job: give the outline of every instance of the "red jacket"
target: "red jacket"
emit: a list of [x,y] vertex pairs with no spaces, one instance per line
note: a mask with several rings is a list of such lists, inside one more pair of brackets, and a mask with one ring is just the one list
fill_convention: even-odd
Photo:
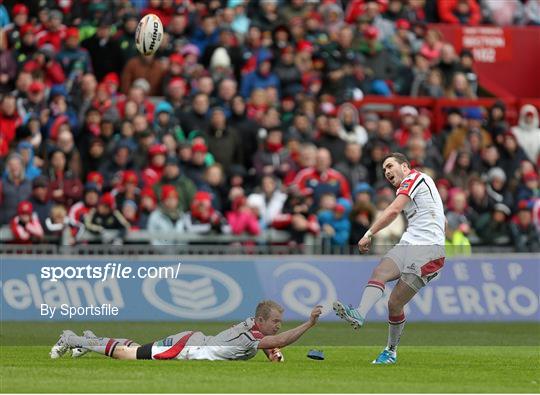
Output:
[[[439,13],[440,18],[443,23],[456,24],[460,24],[459,19],[454,15],[454,11],[458,4],[458,0],[438,0],[437,2]],[[467,25],[474,26],[478,25],[481,21],[482,17],[480,8],[476,0],[468,0],[470,12],[469,20]]]
[[5,140],[8,146],[12,142],[15,136],[16,129],[22,124],[22,119],[16,114],[13,116],[7,116],[1,113],[0,114],[0,140]]
[[34,212],[31,217],[31,221],[25,224],[20,223],[20,216],[15,216],[11,221],[10,226],[13,236],[13,241],[20,243],[30,244],[37,239],[43,239],[44,232],[38,217],[36,213]]

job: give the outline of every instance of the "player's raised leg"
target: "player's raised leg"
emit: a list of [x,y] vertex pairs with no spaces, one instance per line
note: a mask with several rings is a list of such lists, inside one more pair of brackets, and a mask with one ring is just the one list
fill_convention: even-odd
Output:
[[385,256],[373,271],[371,277],[366,286],[362,295],[360,303],[357,309],[345,305],[339,301],[334,302],[333,307],[339,317],[350,323],[354,329],[359,329],[364,323],[366,317],[370,310],[380,299],[384,293],[385,285],[388,281],[392,281],[400,277],[400,270],[394,261]]
[[[389,319],[389,326],[387,346],[373,362],[373,364],[393,364],[397,362],[397,349],[405,324],[406,320],[404,312],[404,307],[413,297],[418,292],[408,284],[402,278],[398,282],[392,292],[388,301]],[[409,281],[421,281],[418,277],[418,280],[414,279],[412,274],[405,274]]]

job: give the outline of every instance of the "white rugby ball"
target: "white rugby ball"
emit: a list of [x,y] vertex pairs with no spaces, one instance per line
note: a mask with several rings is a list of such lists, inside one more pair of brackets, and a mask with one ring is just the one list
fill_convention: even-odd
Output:
[[135,37],[136,47],[139,52],[144,55],[147,56],[154,54],[158,50],[163,38],[163,26],[159,17],[154,14],[147,14],[140,20],[136,30]]

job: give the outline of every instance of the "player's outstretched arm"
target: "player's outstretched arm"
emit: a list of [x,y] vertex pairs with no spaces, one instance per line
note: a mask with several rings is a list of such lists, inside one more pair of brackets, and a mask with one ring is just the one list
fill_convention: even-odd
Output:
[[284,347],[293,343],[300,338],[303,334],[317,323],[318,319],[321,314],[322,310],[322,306],[318,305],[312,310],[311,315],[309,320],[302,324],[294,328],[284,332],[277,335],[269,336],[264,337],[259,343],[258,348],[261,349],[268,349],[279,348]]
[[385,209],[381,215],[373,224],[370,228],[358,243],[359,248],[361,252],[368,252],[372,236],[392,223],[405,207],[410,199],[407,195],[399,194],[393,202]]

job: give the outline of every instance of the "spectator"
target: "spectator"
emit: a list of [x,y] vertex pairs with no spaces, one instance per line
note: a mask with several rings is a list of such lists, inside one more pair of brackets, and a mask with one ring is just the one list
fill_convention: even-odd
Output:
[[520,201],[518,205],[518,209],[517,213],[512,220],[510,224],[510,228],[513,244],[516,252],[540,252],[540,238],[538,233],[533,224],[531,212],[526,201]]
[[349,185],[352,186],[359,184],[357,183],[368,181],[369,175],[367,168],[362,163],[362,149],[361,145],[355,142],[349,142],[346,147],[345,152],[345,158],[336,165],[335,169],[339,172],[346,178]]
[[48,193],[48,181],[47,177],[43,176],[39,176],[34,179],[32,183],[32,194],[28,201],[32,204],[33,210],[37,215],[43,228],[45,226],[45,220],[48,216],[52,206],[52,203],[49,198]]
[[213,233],[230,233],[230,228],[226,221],[221,213],[212,207],[212,198],[209,192],[200,191],[195,193],[190,206],[190,212],[184,216],[185,226],[186,232],[193,234],[198,234],[205,235]]
[[458,127],[454,129],[450,135],[449,135],[444,148],[444,157],[449,158],[452,153],[456,153],[460,149],[466,149],[467,147],[466,142],[469,134],[476,131],[480,133],[481,143],[482,148],[490,145],[492,142],[490,134],[482,127],[484,117],[481,110],[478,108],[470,108],[465,111],[466,127]]
[[445,242],[446,254],[447,257],[463,256],[463,257],[471,255],[471,244],[469,240],[466,235],[462,232],[461,228],[460,223],[457,217],[453,216],[454,217],[447,218],[447,224],[445,230],[445,234],[446,238]]
[[[374,243],[378,252],[386,251],[399,240],[405,229],[405,222],[404,217],[400,215],[392,223],[392,224],[381,231],[374,237]],[[376,220],[381,216],[383,211],[389,206],[392,201],[392,195],[387,192],[382,192],[376,199],[376,210],[374,220]]]
[[280,82],[282,97],[293,97],[297,94],[302,91],[302,76],[300,71],[295,63],[295,51],[293,47],[289,45],[280,50],[280,55],[279,60],[275,66],[274,71]]
[[138,221],[136,227],[139,229],[148,229],[148,220],[151,214],[156,210],[157,206],[157,197],[154,191],[151,187],[146,187],[141,190],[140,199],[140,205],[138,209]]
[[502,203],[496,203],[493,208],[493,211],[478,219],[475,224],[475,228],[477,229],[477,233],[483,244],[497,246],[505,246],[510,244],[510,229],[508,219],[511,215],[511,211],[509,207]]
[[38,243],[42,241],[44,236],[44,232],[37,215],[33,210],[32,204],[28,201],[24,200],[17,205],[17,214],[11,219],[10,226],[13,236],[14,242],[27,244]]
[[70,220],[66,208],[62,205],[54,205],[50,210],[50,215],[46,216],[44,221],[45,225],[44,227],[47,237],[53,239],[55,238],[59,245],[72,245],[75,240],[73,239],[71,230],[74,225]]
[[[111,193],[107,192],[100,197],[98,202],[97,207],[90,209],[88,213],[84,215],[84,225],[87,230],[97,236],[100,236],[100,241],[105,244],[113,243],[114,244],[120,244],[130,227],[129,222],[125,219],[121,213],[116,207],[114,197]],[[117,231],[117,233],[109,233],[104,231]]]
[[436,66],[441,72],[443,76],[443,81],[445,90],[451,87],[454,75],[459,69],[459,59],[454,48],[450,43],[446,43],[442,45],[440,52],[440,59]]
[[65,39],[66,35],[66,27],[63,23],[63,15],[61,11],[57,10],[50,10],[49,17],[46,25],[36,36],[38,45],[40,47],[46,44],[50,44],[54,48],[54,52],[60,51],[62,43]]
[[163,79],[166,71],[162,64],[154,55],[146,56],[139,54],[139,55],[130,59],[126,64],[121,75],[121,91],[127,93],[134,82],[140,79],[146,80],[149,84],[149,88],[148,95],[153,96],[158,96],[162,94],[162,89]]
[[192,108],[188,111],[180,116],[182,129],[189,136],[192,132],[197,131],[199,134],[205,132],[209,126],[207,115],[209,108],[209,97],[203,93],[198,93],[193,97]]
[[202,134],[207,143],[209,152],[214,156],[215,160],[224,166],[224,168],[228,168],[233,164],[239,164],[243,162],[241,145],[239,137],[236,131],[229,127],[223,109],[218,107],[212,109],[210,116],[210,122],[209,126]]
[[501,203],[510,208],[515,207],[513,206],[514,200],[512,194],[507,188],[506,185],[507,178],[505,173],[503,169],[499,167],[492,167],[487,174],[488,183],[487,186],[487,194],[491,200],[497,203]]
[[163,196],[160,194],[164,191],[169,191],[170,187],[174,187],[176,192],[175,197],[177,201],[177,206],[179,210],[183,212],[187,211],[196,191],[195,185],[191,180],[181,173],[176,158],[167,158],[161,179],[154,187],[154,190],[159,200],[163,202]]
[[482,19],[481,10],[476,0],[437,0],[438,9],[440,18],[443,23],[456,24],[474,26],[479,25]]
[[540,26],[540,0],[529,0],[525,5],[525,22],[529,25],[536,26]]
[[469,81],[464,73],[460,72],[455,72],[452,77],[449,87],[446,93],[446,97],[454,99],[458,98],[467,99],[476,99],[476,95]]
[[501,26],[522,25],[525,17],[525,9],[522,2],[518,0],[511,0],[503,2],[499,0],[481,0],[482,13],[485,21],[494,25]]
[[522,183],[518,187],[516,193],[516,200],[518,201],[535,199],[540,197],[540,182],[538,173],[534,171],[530,171],[523,174],[522,179]]
[[490,134],[494,142],[499,146],[501,146],[503,142],[503,135],[509,128],[508,122],[506,120],[506,106],[503,101],[498,101],[489,108],[488,113],[488,117],[486,125],[486,129]]
[[11,90],[14,86],[15,79],[17,72],[17,65],[15,60],[14,53],[8,48],[7,35],[3,30],[0,33],[0,93],[5,93]]
[[327,116],[327,123],[324,128],[320,130],[316,143],[318,147],[326,149],[330,154],[330,158],[331,164],[335,165],[335,162],[343,153],[347,144],[340,136],[341,127],[341,123],[335,112],[333,112]]
[[271,225],[274,218],[282,212],[287,195],[279,190],[278,186],[278,182],[276,178],[270,175],[266,175],[262,177],[260,187],[260,192],[250,194],[247,199],[247,204],[257,213],[260,220],[261,228],[265,229]]
[[506,132],[503,136],[503,143],[501,149],[501,166],[509,178],[513,178],[518,177],[517,173],[522,162],[527,160],[527,156],[524,150],[519,146],[516,138],[513,132]]
[[358,143],[361,147],[367,143],[368,139],[367,131],[360,124],[358,111],[355,106],[350,103],[345,103],[339,107],[338,115],[341,123],[340,137],[347,142]]
[[351,199],[350,189],[347,181],[342,174],[330,167],[331,161],[330,152],[324,148],[320,148],[317,153],[315,166],[303,169],[296,176],[294,183],[301,191],[305,192],[308,188],[312,190],[314,194],[315,206],[318,206],[320,196],[324,193],[329,192],[333,193],[336,197],[343,197],[349,200]]
[[57,58],[63,69],[65,75],[68,76],[68,80],[74,82],[81,74],[92,72],[92,65],[90,57],[87,50],[79,46],[79,30],[75,27],[71,27],[65,30],[65,42],[62,50],[58,53]]
[[246,74],[242,77],[240,93],[245,98],[249,98],[255,89],[265,89],[269,87],[273,87],[279,90],[280,86],[280,82],[277,75],[272,70],[272,54],[267,50],[263,49],[259,51],[257,56],[256,69],[251,72]]
[[226,217],[231,229],[231,232],[235,235],[241,235],[246,233],[253,236],[258,236],[261,231],[257,218],[252,209],[248,206],[246,196],[240,195],[235,197],[232,204],[232,210],[226,213]]
[[304,244],[307,234],[316,235],[320,232],[320,227],[315,215],[309,213],[309,207],[312,203],[308,197],[308,191],[301,192],[292,190],[288,197],[282,214],[275,217],[272,222],[272,227],[281,230],[287,230],[290,234],[290,239],[289,246],[294,247]]
[[345,247],[349,239],[351,224],[348,217],[351,210],[351,206],[349,201],[345,199],[339,199],[333,211],[325,210],[319,212],[318,217],[319,224],[320,224],[323,237],[328,238],[330,242],[330,247]]
[[525,152],[529,160],[530,160],[534,163],[540,163],[540,136],[539,117],[537,109],[533,106],[529,104],[525,104],[520,110],[519,120],[518,125],[512,127],[511,131],[516,137],[518,143]]
[[77,228],[83,228],[83,218],[91,209],[96,207],[98,203],[99,199],[99,191],[97,186],[95,183],[87,182],[84,187],[82,200],[72,205],[69,211],[68,215],[71,223]]
[[[82,41],[81,46],[88,51],[92,62],[92,67],[97,80],[101,81],[106,74],[110,72],[114,72],[120,75],[122,71],[122,51],[117,41],[112,39],[111,34],[111,23],[107,17],[103,17],[98,24],[96,32],[92,37]],[[127,87],[125,87],[124,93],[127,93]]]
[[375,217],[375,207],[371,202],[359,201],[355,201],[355,202],[350,214],[351,228],[349,238],[349,243],[351,246],[355,246],[369,228],[373,221]]
[[0,104],[0,137],[6,141],[7,145],[11,144],[15,137],[16,128],[22,124],[22,118],[18,115],[16,107],[16,100],[15,96],[10,95],[6,95],[1,98]]
[[268,175],[283,179],[288,172],[293,168],[294,164],[287,149],[283,143],[283,132],[279,128],[275,128],[268,131],[266,139],[264,143],[256,153],[253,158],[253,162],[256,173],[259,178],[263,176]]
[[2,210],[0,210],[0,224],[6,224],[13,218],[16,213],[18,204],[23,201],[27,200],[30,196],[32,187],[31,182],[25,178],[25,174],[23,158],[18,153],[13,153],[6,159],[6,169],[2,178],[2,182],[0,186]]

